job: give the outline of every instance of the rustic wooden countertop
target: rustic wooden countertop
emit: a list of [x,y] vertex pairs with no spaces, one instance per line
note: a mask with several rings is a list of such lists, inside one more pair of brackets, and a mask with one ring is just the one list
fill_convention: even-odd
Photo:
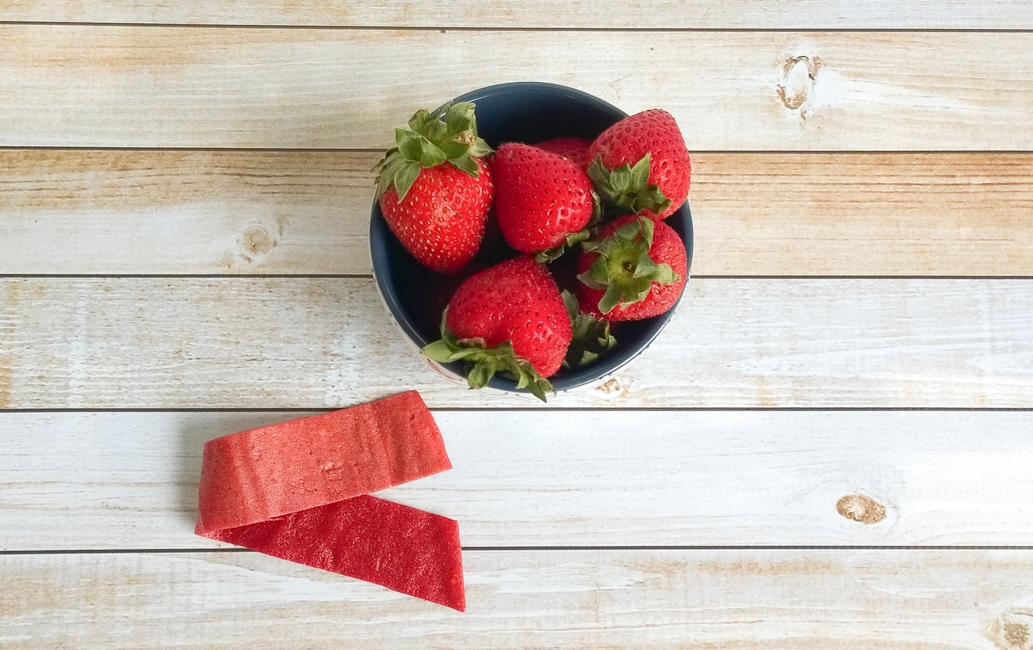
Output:
[[[14,1],[0,7],[0,648],[463,648],[936,649],[1031,650],[1033,637],[1033,2],[734,1],[549,2],[242,0]],[[366,241],[374,162],[410,113],[479,87],[519,79],[560,83],[592,93],[630,112],[661,106],[678,118],[693,156],[692,212],[697,233],[693,275],[674,320],[642,357],[610,381],[546,405],[464,391],[434,373],[404,345],[376,295]],[[219,435],[382,397],[411,388],[420,390],[442,428],[454,470],[387,491],[385,497],[458,519],[464,546],[469,611],[462,614],[361,582],[240,550],[193,535],[202,443]]]

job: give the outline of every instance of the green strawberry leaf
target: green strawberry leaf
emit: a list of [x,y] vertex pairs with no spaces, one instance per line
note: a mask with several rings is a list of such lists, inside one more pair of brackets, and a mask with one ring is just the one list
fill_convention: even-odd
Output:
[[610,332],[610,323],[604,320],[600,320],[591,315],[582,312],[576,298],[568,291],[563,291],[562,295],[572,326],[572,339],[564,359],[563,366],[567,368],[574,368],[587,365],[597,360],[604,354],[615,346],[617,342]]
[[651,154],[647,154],[634,165],[626,164],[612,170],[607,169],[603,164],[601,155],[596,157],[589,166],[587,172],[595,187],[606,205],[613,206],[630,214],[639,214],[647,210],[656,215],[670,207],[671,202],[656,185],[648,183]]
[[604,295],[600,300],[598,306],[600,312],[606,314],[613,310],[618,304],[622,302],[623,295],[622,289],[616,285],[611,285],[606,288]]
[[473,177],[477,177],[479,173],[479,167],[473,158],[467,155],[454,158],[450,158],[449,163],[461,171],[462,171]]
[[417,133],[421,133],[425,130],[426,126],[433,118],[429,111],[425,109],[419,109],[410,119],[408,122],[409,130]]
[[418,177],[421,170],[421,165],[414,163],[401,166],[395,173],[392,180],[398,195],[399,203],[403,200]]
[[473,389],[480,389],[486,386],[494,376],[497,370],[495,364],[487,363],[479,363],[473,365],[470,369],[467,375],[468,385]]
[[396,137],[395,138],[398,152],[407,160],[411,161],[420,162],[422,159],[423,142],[425,139],[417,133],[400,127],[395,130]]
[[425,137],[432,142],[440,142],[448,137],[448,126],[439,119],[435,119],[435,120],[428,122],[424,130]]
[[650,219],[639,219],[638,224],[641,229],[642,239],[645,243],[647,252],[652,245],[655,228],[655,223]]
[[482,138],[477,138],[469,151],[469,155],[473,157],[483,157],[493,152],[493,150]]
[[450,106],[445,113],[446,137],[451,138],[456,136],[465,131],[471,130],[474,111],[474,104],[467,102],[460,102]]
[[430,359],[439,363],[447,363],[452,361],[453,349],[445,340],[438,340],[429,344],[422,349],[422,353]]
[[469,159],[468,152],[471,145],[455,140],[447,140],[439,144],[439,148],[443,153],[448,161],[455,163],[455,159],[462,157]]
[[555,395],[555,391],[550,382],[536,373],[532,375],[526,372],[527,381],[525,386],[527,390],[537,398],[543,402],[547,402],[546,392],[551,393]]
[[427,168],[436,166],[445,162],[448,158],[441,148],[424,138],[421,138],[420,142],[421,148],[421,157],[420,159],[422,167]]
[[564,303],[568,316],[571,320],[572,328],[575,326],[577,317],[582,314],[578,300],[569,290],[563,290],[561,293],[561,297]]
[[598,194],[593,188],[591,194],[593,201],[593,210],[592,215],[586,225],[586,229],[590,230],[594,230],[597,225],[599,225],[603,218],[603,208],[602,203]]
[[678,283],[681,278],[673,269],[670,265],[666,264],[657,264],[657,271],[652,276],[653,281],[663,285]]
[[632,278],[645,278],[652,277],[657,271],[658,265],[649,257],[648,252],[645,252],[640,255],[634,265],[634,269],[632,273]]
[[653,231],[650,223],[646,223],[642,221],[634,221],[620,227],[613,233],[613,237],[630,242],[641,240],[651,245],[651,235]]
[[650,170],[651,154],[647,152],[643,158],[630,168],[630,179],[629,188],[644,187],[649,185],[648,181]]

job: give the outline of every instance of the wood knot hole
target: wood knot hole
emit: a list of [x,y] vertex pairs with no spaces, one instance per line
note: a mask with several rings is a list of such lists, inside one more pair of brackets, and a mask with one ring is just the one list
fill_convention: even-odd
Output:
[[794,110],[800,109],[807,101],[811,94],[821,62],[817,57],[798,56],[787,59],[783,62],[779,82],[776,88],[777,95],[787,109]]
[[840,515],[853,521],[868,525],[878,523],[884,520],[887,514],[885,507],[869,497],[861,494],[853,494],[842,497],[836,504],[836,508]]
[[241,242],[242,246],[246,252],[252,255],[264,255],[273,249],[277,244],[276,240],[271,237],[268,231],[264,227],[256,226],[247,229],[242,235]]
[[1029,629],[1025,624],[1014,622],[1008,622],[1003,625],[1002,636],[1005,643],[1007,643],[1009,648],[1013,647],[1024,648],[1027,646],[1030,634]]
[[987,636],[999,650],[1032,650],[1031,638],[1030,625],[1033,621],[1033,617],[1027,612],[1010,612],[991,623]]
[[596,390],[605,394],[614,394],[623,392],[623,388],[616,378],[612,378],[595,388]]

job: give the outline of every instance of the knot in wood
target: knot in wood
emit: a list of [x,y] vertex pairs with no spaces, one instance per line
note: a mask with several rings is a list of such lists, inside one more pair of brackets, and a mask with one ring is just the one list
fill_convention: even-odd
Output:
[[786,107],[791,110],[798,110],[806,103],[811,94],[821,62],[817,57],[797,56],[784,60],[780,73],[780,80],[775,89],[779,98]]
[[853,521],[868,525],[879,523],[885,519],[887,512],[884,506],[867,496],[860,494],[853,494],[842,497],[836,504],[836,508],[840,515]]
[[990,624],[986,635],[999,650],[1033,650],[1031,639],[1030,625],[1033,624],[1033,614],[1027,611],[1019,611],[1008,612]]
[[272,237],[266,229],[260,226],[256,226],[247,229],[243,234],[241,239],[241,243],[246,252],[252,255],[264,255],[274,248],[277,244],[276,240]]

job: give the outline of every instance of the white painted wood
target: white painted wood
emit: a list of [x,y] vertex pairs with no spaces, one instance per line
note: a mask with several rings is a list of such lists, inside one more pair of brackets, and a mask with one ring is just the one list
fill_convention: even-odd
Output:
[[752,154],[696,154],[690,200],[697,242],[692,271],[702,274],[731,275],[1000,276],[1033,275],[1033,232],[1029,221],[1033,182],[1033,158],[1022,154],[897,153],[893,154]]
[[632,112],[654,107],[667,108],[681,124],[690,150],[1032,150],[1033,142],[1033,33],[670,32],[644,38],[643,33],[584,31],[556,32],[472,30],[457,35],[439,30],[231,29],[120,26],[2,25],[0,35],[7,54],[0,70],[0,146],[293,147],[387,148],[394,129],[420,107],[432,107],[469,90],[503,82],[529,80],[559,83],[589,92]]
[[378,155],[370,152],[293,152],[0,150],[0,195],[0,273],[120,274],[239,273],[299,274],[369,273],[368,236],[369,211],[374,192],[372,168]]
[[18,21],[246,25],[442,27],[575,28],[697,29],[701,28],[808,29],[864,29],[879,28],[1028,29],[1033,26],[1033,16],[1027,3],[992,0],[911,1],[903,5],[882,0],[863,2],[859,0],[796,0],[775,3],[744,0],[736,2],[709,0],[642,0],[632,3],[543,0],[533,1],[502,0],[487,4],[466,0],[454,1],[390,2],[380,0],[340,3],[311,0],[248,2],[239,0],[162,2],[155,0],[101,0],[85,3],[55,1],[8,0],[0,8],[0,21]]
[[[0,647],[414,648],[553,647],[1029,650],[1033,645],[1033,556],[1030,551],[789,549],[466,551],[470,611],[463,615],[368,585],[246,552],[38,554],[41,549],[212,548],[191,534],[200,444],[210,437],[299,414],[240,412],[52,413],[55,408],[331,408],[417,387],[434,406],[493,408],[437,412],[456,469],[385,493],[387,497],[459,518],[466,545],[1030,545],[1029,431],[1033,400],[1033,286],[1028,280],[695,280],[673,324],[637,363],[600,388],[555,399],[545,412],[534,401],[474,395],[439,379],[402,345],[367,279],[5,278],[0,280],[0,409],[39,408],[39,413],[0,412],[0,551],[0,593]],[[564,3],[383,2],[102,0],[88,3],[0,2],[0,147],[114,147],[115,151],[0,151],[0,273],[364,274],[368,165],[413,110],[490,83],[534,79],[576,86],[632,112],[659,105],[677,116],[697,157],[693,210],[697,217],[697,274],[1030,276],[1030,157],[1000,153],[1033,150],[1033,35],[1027,32],[820,32],[841,29],[1030,30],[1033,14],[1028,2],[799,0],[779,3],[646,0],[619,12]],[[677,411],[669,408],[836,407],[1020,407],[1023,412]],[[14,21],[344,26],[345,30],[26,24]],[[351,151],[213,151],[225,147],[346,149]]]
[[[674,412],[670,411],[498,412],[436,411],[454,469],[379,493],[384,498],[457,519],[465,547],[537,546],[1026,545],[1033,536],[1033,487],[1027,477],[1033,461],[1033,412]],[[216,437],[305,415],[301,413],[1,413],[0,428],[6,451],[0,458],[0,551],[214,548],[221,545],[193,534],[203,442]],[[849,503],[872,501],[867,511],[850,510]]]
[[[0,408],[329,408],[368,400],[417,387],[433,407],[535,407],[535,399],[470,391],[436,374],[410,347],[389,319],[370,280],[341,278],[11,278],[0,280]],[[645,352],[614,379],[594,389],[561,395],[549,403],[556,407],[902,407],[1031,408],[1033,399],[1033,284],[1027,280],[767,280],[693,279],[669,326]]]
[[[367,236],[376,152],[0,150],[0,269],[4,274],[369,274]],[[694,275],[864,275],[1033,276],[1033,233],[1027,218],[1033,199],[1033,156],[1026,154],[936,154],[704,153],[693,156],[693,187],[690,199],[698,246],[693,262]]]
[[862,647],[877,650],[1025,650],[1031,624],[1033,554],[1029,551],[606,551],[464,552],[468,610],[460,613],[350,579],[250,553],[1,556],[0,639],[5,648],[22,649],[68,645],[134,649],[180,647],[283,649],[340,646],[351,648],[693,648],[749,650],[843,650]]

